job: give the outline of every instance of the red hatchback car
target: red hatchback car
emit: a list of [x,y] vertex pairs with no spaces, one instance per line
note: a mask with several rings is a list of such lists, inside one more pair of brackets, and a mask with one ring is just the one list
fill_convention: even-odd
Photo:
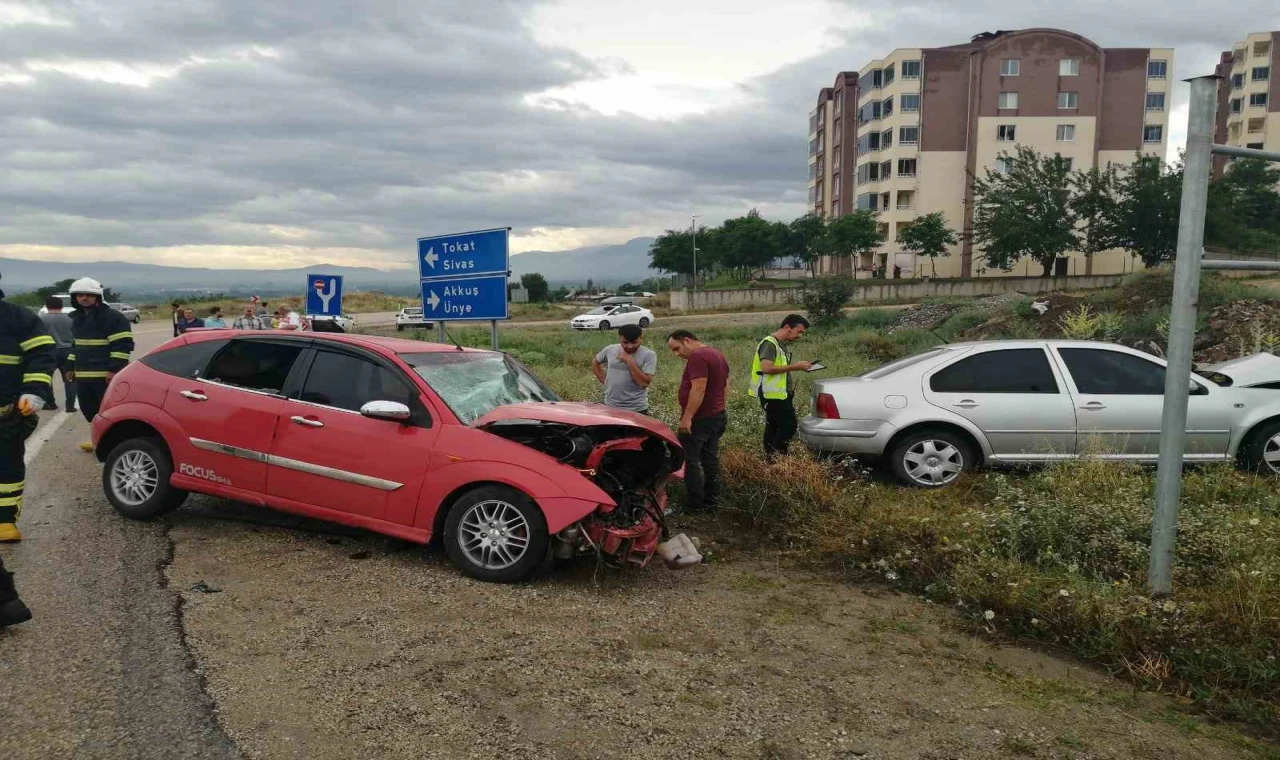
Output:
[[92,430],[107,497],[117,511],[136,520],[156,517],[179,507],[192,491],[359,527],[424,544],[439,533],[450,560],[465,573],[481,580],[508,582],[524,578],[552,556],[594,553],[617,565],[646,565],[664,535],[665,483],[682,469],[683,453],[671,430],[652,418],[595,404],[563,402],[522,364],[501,353],[397,339],[353,335],[218,331],[188,333],[157,349],[117,374]]

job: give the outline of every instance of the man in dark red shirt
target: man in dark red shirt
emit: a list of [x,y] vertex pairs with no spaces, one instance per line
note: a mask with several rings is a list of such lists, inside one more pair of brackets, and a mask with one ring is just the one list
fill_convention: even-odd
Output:
[[725,404],[729,371],[728,361],[720,351],[704,344],[687,330],[678,330],[669,334],[667,342],[669,349],[686,362],[678,394],[681,411],[678,433],[686,457],[685,480],[687,499],[685,509],[690,512],[713,511],[717,508],[720,486],[719,444],[727,423]]

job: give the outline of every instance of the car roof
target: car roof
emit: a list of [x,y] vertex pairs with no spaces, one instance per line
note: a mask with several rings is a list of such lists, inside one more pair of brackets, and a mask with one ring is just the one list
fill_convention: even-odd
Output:
[[[353,334],[322,333],[270,330],[236,330],[219,329],[188,332],[183,335],[192,343],[229,337],[263,337],[282,338],[304,342],[342,344],[377,349],[387,352],[400,354],[457,351],[457,346],[398,338]],[[493,353],[487,349],[463,348],[464,352],[481,353]]]
[[1116,349],[1126,352],[1141,352],[1119,344],[1102,341],[1055,339],[1000,339],[996,340],[972,341],[941,344],[933,348],[970,348],[977,347],[1018,348],[1036,348],[1048,346],[1075,347],[1091,347],[1109,349]]

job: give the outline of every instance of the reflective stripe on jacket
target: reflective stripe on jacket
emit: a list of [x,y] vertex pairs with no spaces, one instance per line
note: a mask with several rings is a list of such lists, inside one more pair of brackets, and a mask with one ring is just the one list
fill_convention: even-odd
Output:
[[48,334],[42,321],[31,311],[3,300],[0,295],[0,406],[13,403],[23,394],[30,393],[52,402],[52,374],[57,365],[55,339]]
[[78,308],[72,313],[74,344],[73,353],[69,356],[70,370],[75,372],[77,380],[105,380],[109,374],[119,372],[127,365],[134,347],[130,323],[122,314],[100,303],[97,307]]
[[789,363],[789,357],[778,340],[772,335],[768,335],[758,344],[753,356],[749,388],[749,394],[754,397],[761,395],[766,399],[787,399],[787,373],[764,374],[762,370],[762,362],[760,356],[760,349],[766,342],[774,345],[777,350],[777,357],[774,362],[776,366],[782,366]]

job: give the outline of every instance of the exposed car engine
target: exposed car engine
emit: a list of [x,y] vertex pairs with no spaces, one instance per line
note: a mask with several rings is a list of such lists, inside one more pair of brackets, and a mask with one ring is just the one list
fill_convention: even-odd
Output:
[[514,420],[488,425],[488,431],[542,452],[562,463],[576,468],[610,497],[614,505],[603,504],[592,515],[556,535],[556,556],[567,558],[579,553],[595,553],[605,562],[614,566],[645,566],[668,534],[664,517],[667,502],[665,486],[669,478],[683,466],[683,453],[679,447],[641,429],[625,426],[602,426],[580,427],[560,423],[529,420]]

